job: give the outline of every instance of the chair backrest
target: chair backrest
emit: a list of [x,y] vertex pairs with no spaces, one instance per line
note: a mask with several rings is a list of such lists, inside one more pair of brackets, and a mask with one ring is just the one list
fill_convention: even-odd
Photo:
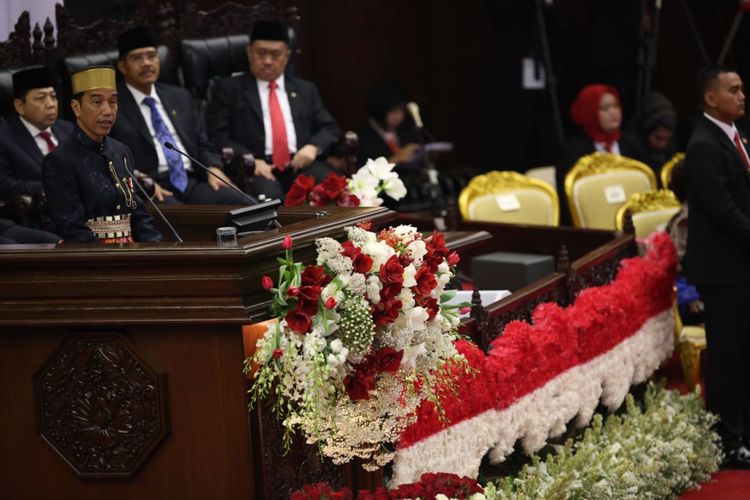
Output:
[[559,209],[557,193],[553,187],[547,183],[518,173],[509,171],[503,172],[494,171],[473,178],[461,192],[459,198],[459,206],[463,219],[471,221],[498,222],[555,226],[559,225]]
[[21,69],[22,68],[14,69],[8,69],[4,68],[0,70],[0,117],[9,117],[13,112],[13,100],[14,96],[13,89],[12,74]]
[[656,181],[653,171],[646,165],[636,160],[609,153],[596,152],[581,158],[565,177],[565,192],[572,219],[576,227],[603,229],[614,229],[615,216],[619,208],[633,193],[646,192],[656,189]]
[[548,166],[536,167],[528,169],[525,173],[526,176],[543,181],[547,183],[553,187],[559,193],[559,188],[561,187],[557,186],[556,177],[556,168],[553,164]]
[[675,166],[685,159],[685,155],[683,152],[678,152],[668,161],[663,165],[660,174],[661,187],[668,190],[671,179],[672,172]]
[[209,84],[214,77],[231,75],[235,73],[248,71],[249,67],[246,50],[249,39],[247,34],[239,34],[205,39],[186,39],[181,42],[181,48],[185,86],[197,99],[206,100],[208,96]]
[[615,222],[616,229],[622,230],[624,226],[625,214],[629,212],[632,218],[636,238],[644,238],[654,232],[664,230],[668,222],[681,209],[681,204],[672,191],[665,189],[661,190],[632,194],[626,202],[621,206],[616,215]]

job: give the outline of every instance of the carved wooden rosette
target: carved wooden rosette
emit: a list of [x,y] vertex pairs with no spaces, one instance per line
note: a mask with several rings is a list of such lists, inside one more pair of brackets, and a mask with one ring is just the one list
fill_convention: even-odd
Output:
[[68,339],[54,352],[33,378],[37,399],[37,416],[39,431],[42,437],[80,478],[129,478],[134,476],[138,469],[156,448],[170,429],[166,375],[158,375],[120,334],[113,333],[75,336]]

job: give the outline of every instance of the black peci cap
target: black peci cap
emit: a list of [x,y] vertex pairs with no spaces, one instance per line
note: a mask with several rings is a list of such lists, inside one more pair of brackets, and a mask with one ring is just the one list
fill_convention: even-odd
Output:
[[137,49],[148,47],[157,47],[159,43],[159,39],[157,37],[148,27],[142,26],[138,26],[123,32],[118,38],[118,45],[119,55],[121,58],[126,56],[128,52]]
[[54,87],[54,78],[51,72],[45,67],[35,67],[16,72],[12,76],[14,97],[20,97],[26,94],[29,90],[39,88]]
[[289,41],[287,25],[281,21],[265,20],[259,20],[254,23],[250,36],[250,41],[251,43],[257,40],[278,41],[284,42],[288,45]]

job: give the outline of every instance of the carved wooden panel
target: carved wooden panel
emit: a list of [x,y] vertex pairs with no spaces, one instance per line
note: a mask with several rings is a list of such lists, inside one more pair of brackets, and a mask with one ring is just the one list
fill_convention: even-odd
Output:
[[71,337],[65,341],[50,357],[34,378],[37,400],[37,418],[41,436],[52,448],[80,477],[99,478],[128,478],[133,476],[169,431],[166,376],[157,374],[119,334],[102,334]]
[[284,428],[273,413],[272,409],[273,403],[272,398],[268,398],[258,404],[255,410],[255,416],[258,420],[260,429],[263,470],[263,477],[258,479],[263,480],[265,498],[274,499],[288,499],[294,491],[301,489],[304,485],[319,482],[326,482],[335,488],[343,487],[344,478],[341,466],[336,466],[328,459],[323,458],[317,447],[305,444],[305,438],[299,434],[295,435],[291,448],[287,454],[283,454],[282,441]]

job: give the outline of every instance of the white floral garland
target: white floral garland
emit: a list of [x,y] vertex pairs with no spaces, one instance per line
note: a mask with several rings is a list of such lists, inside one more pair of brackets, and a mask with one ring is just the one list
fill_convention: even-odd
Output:
[[575,425],[582,427],[588,425],[599,401],[613,410],[621,405],[631,385],[645,381],[673,351],[674,312],[668,309],[650,319],[635,333],[608,351],[585,363],[580,364],[560,374],[538,389],[521,398],[504,410],[492,409],[450,427],[410,446],[396,450],[393,466],[393,474],[389,487],[416,482],[424,472],[444,472],[476,478],[482,458],[489,452],[491,460],[497,464],[513,451],[513,444],[520,439],[526,452],[533,453],[544,446],[548,438],[558,436],[565,431],[566,423],[576,418]]

